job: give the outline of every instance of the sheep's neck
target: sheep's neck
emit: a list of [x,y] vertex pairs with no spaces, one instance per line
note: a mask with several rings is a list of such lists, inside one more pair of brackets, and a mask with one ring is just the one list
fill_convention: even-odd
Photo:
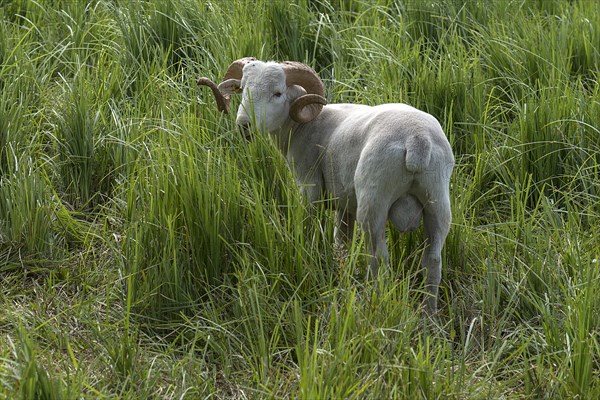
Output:
[[276,131],[269,133],[275,143],[280,152],[287,158],[293,135],[294,131],[296,130],[297,124],[293,123],[290,123],[285,125]]

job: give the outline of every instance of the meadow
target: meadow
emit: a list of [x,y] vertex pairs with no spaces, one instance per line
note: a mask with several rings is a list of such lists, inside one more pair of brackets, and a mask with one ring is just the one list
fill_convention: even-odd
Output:
[[[584,0],[404,0],[149,0],[17,0],[0,1],[0,397],[6,399],[417,399],[597,399],[600,392],[600,2]],[[218,81],[231,61],[246,56],[308,63],[323,77],[329,102],[407,103],[437,116],[454,150],[456,165],[451,184],[453,224],[444,249],[439,316],[427,320],[419,308],[423,295],[422,230],[403,236],[389,229],[391,265],[375,282],[364,282],[365,250],[360,232],[345,254],[333,244],[333,214],[323,206],[312,213],[296,188],[293,174],[267,137],[246,141],[236,127],[234,115],[219,114],[210,91],[196,86],[197,77],[206,76]]]

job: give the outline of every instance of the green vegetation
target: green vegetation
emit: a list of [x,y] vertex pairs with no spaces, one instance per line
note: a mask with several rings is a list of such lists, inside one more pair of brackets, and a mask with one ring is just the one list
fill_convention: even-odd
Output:
[[[0,398],[13,399],[346,398],[475,398],[600,398],[600,2],[584,0],[421,1],[417,0],[234,0],[111,1],[15,0],[0,3]],[[247,142],[236,130],[234,116],[218,114],[210,91],[195,86],[199,75],[218,79],[232,60],[250,55],[263,59],[296,60],[311,64],[323,78],[330,102],[406,102],[438,117],[455,151],[457,165],[451,187],[454,221],[445,247],[439,318],[425,321],[419,309],[423,288],[421,230],[405,236],[390,232],[392,268],[371,285],[360,279],[366,263],[360,235],[345,255],[332,244],[332,213],[324,208],[311,214],[294,186],[294,178],[268,139]]]

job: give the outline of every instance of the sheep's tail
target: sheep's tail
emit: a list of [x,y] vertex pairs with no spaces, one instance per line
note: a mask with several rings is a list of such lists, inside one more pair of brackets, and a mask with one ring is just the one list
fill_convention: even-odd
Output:
[[409,172],[423,172],[429,165],[431,156],[432,144],[430,138],[417,132],[409,137],[406,144],[406,167]]

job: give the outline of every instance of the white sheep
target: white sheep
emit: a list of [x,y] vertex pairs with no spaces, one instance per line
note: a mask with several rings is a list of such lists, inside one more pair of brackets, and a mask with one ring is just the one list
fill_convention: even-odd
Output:
[[433,116],[405,104],[386,104],[375,106],[351,104],[326,104],[323,85],[316,73],[308,66],[294,62],[264,62],[248,57],[233,62],[218,87],[207,78],[201,78],[197,84],[209,86],[214,93],[219,110],[228,113],[230,94],[242,92],[242,100],[237,113],[237,123],[248,134],[251,123],[258,131],[269,133],[289,163],[304,194],[311,203],[324,199],[332,200],[337,213],[336,240],[348,240],[353,235],[355,220],[365,233],[370,255],[369,272],[376,276],[379,263],[388,263],[385,229],[387,219],[400,231],[416,230],[423,216],[427,244],[421,261],[427,271],[426,286],[427,290],[426,307],[430,313],[436,313],[438,288],[441,277],[441,251],[451,223],[451,210],[449,194],[449,182],[454,164],[454,157],[448,141],[439,123]]

